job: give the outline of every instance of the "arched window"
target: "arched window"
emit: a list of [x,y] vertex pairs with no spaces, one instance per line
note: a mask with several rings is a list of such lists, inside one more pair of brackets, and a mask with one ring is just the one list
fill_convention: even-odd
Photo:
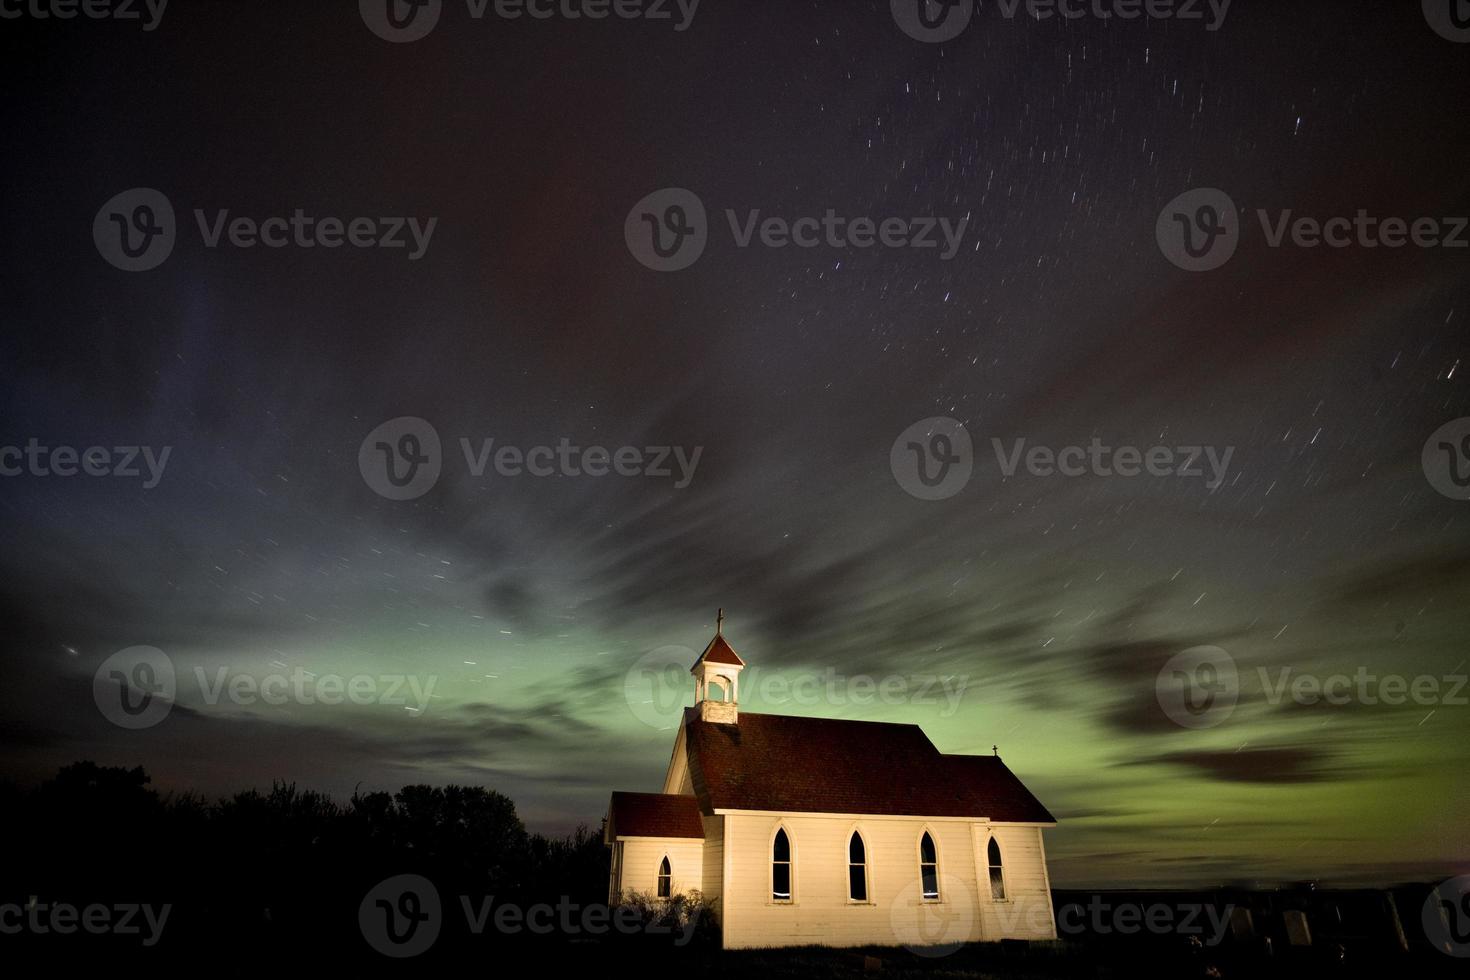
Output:
[[669,859],[665,855],[660,865],[657,877],[657,898],[669,898],[671,894],[671,867]]
[[866,851],[864,842],[860,834],[855,830],[851,835],[849,842],[849,899],[855,902],[866,902],[868,896]]
[[929,832],[925,830],[920,841],[919,849],[922,897],[928,901],[940,900],[937,853],[935,842]]
[[790,902],[792,898],[792,855],[790,842],[786,832],[783,828],[777,830],[772,847],[772,900],[778,902]]
[[990,885],[993,901],[1004,901],[1006,897],[1001,852],[996,840],[993,836],[989,842],[987,849],[987,857],[989,868]]

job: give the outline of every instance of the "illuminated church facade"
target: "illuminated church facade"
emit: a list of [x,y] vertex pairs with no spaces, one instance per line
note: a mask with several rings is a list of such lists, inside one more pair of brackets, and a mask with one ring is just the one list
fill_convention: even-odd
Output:
[[715,909],[724,948],[779,946],[939,945],[1006,939],[1055,939],[1056,930],[1042,833],[1056,821],[997,756],[943,755],[915,725],[741,713],[737,685],[745,663],[718,631],[692,667],[697,703],[685,711],[659,793],[613,792],[603,835],[611,853],[610,902],[635,894],[661,898],[698,892]]

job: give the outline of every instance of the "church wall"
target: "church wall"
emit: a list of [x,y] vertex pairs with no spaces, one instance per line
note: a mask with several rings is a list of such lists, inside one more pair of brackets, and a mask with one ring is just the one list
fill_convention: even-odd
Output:
[[661,792],[665,794],[693,795],[692,777],[689,770],[685,740],[685,730],[681,724],[676,737],[675,744]]
[[[1045,866],[1041,827],[999,825],[995,826],[975,825],[975,855],[980,868],[979,879],[985,900],[981,904],[983,930],[986,937],[1026,939],[1056,939],[1054,913]],[[987,846],[992,833],[1000,844],[1004,870],[1006,902],[990,902]]]
[[624,896],[636,891],[651,896],[656,895],[658,869],[664,856],[668,856],[671,866],[672,894],[685,893],[702,889],[704,884],[703,860],[705,842],[699,839],[685,838],[641,838],[628,837],[619,839],[623,842],[620,891]]
[[[726,948],[797,945],[928,945],[989,939],[1054,937],[1037,828],[995,828],[1001,834],[1014,915],[998,915],[1005,908],[991,901],[983,850],[991,828],[973,821],[874,816],[776,815],[737,813],[725,817],[728,875],[721,898]],[[786,829],[794,848],[794,901],[776,904],[770,896],[771,841],[778,824]],[[854,827],[861,831],[866,843],[869,903],[850,903],[848,895],[848,839]],[[927,827],[938,845],[941,900],[936,903],[922,901],[918,851],[920,835]]]
[[703,817],[705,836],[703,855],[704,866],[702,891],[705,898],[711,901],[716,901],[721,897],[724,860],[724,817],[719,815]]

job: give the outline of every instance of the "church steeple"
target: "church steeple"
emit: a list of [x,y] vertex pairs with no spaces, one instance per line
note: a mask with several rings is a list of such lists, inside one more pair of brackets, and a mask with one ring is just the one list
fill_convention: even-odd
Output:
[[701,720],[723,724],[738,724],[738,674],[746,665],[723,637],[724,612],[722,608],[717,612],[716,633],[690,670],[696,681],[696,709]]

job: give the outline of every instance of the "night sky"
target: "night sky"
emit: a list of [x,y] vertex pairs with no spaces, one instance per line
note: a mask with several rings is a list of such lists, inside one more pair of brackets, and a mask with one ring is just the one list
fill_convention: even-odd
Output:
[[[1470,414],[1470,248],[1271,247],[1255,212],[1443,219],[1470,213],[1470,47],[1432,31],[1418,5],[1235,2],[1223,23],[1007,18],[988,1],[953,41],[926,44],[904,34],[884,1],[703,2],[683,31],[679,20],[476,19],[451,0],[430,35],[407,44],[375,37],[353,3],[173,2],[156,27],[88,18],[0,20],[6,153],[0,250],[0,447],[170,447],[161,478],[21,473],[0,477],[5,776],[30,783],[77,759],[147,768],[161,789],[223,794],[281,779],[332,792],[466,781],[504,791],[535,830],[598,822],[611,789],[659,790],[678,714],[660,686],[693,703],[687,669],[726,609],[725,635],[749,664],[741,710],[918,723],[943,752],[999,753],[1061,820],[1046,842],[1055,886],[1317,879],[1379,882],[1452,870],[1467,860],[1469,706],[1273,703],[1264,674],[1464,676],[1470,643],[1470,503],[1436,491],[1420,459],[1432,432]],[[421,256],[402,248],[208,247],[193,215],[286,216],[437,219]],[[1003,475],[990,442],[1088,446],[1233,448],[1224,478]],[[929,218],[967,222],[959,251],[876,246],[739,247],[725,214]],[[459,441],[500,445],[700,448],[687,487],[675,476],[472,474]],[[434,687],[422,705],[208,702],[203,676],[401,677]],[[1239,209],[1239,250],[1218,270],[1193,273],[1170,264],[1154,234],[1164,205],[1192,188],[1222,188]],[[112,654],[138,645],[164,651],[179,674],[175,702],[161,723],[133,731],[111,723],[94,701],[94,674]],[[113,196],[140,186],[162,192],[178,216],[174,251],[153,270],[124,272],[98,254],[93,221]],[[649,270],[624,242],[630,208],[663,187],[692,190],[707,211],[707,249],[683,271]],[[933,501],[906,493],[889,462],[896,438],[929,417],[956,418],[974,441],[973,475],[958,493]],[[1200,645],[1224,649],[1239,668],[1238,705],[1222,723],[1189,729],[1162,711],[1155,680],[1172,656]],[[427,420],[442,440],[442,475],[414,500],[388,500],[358,470],[364,438],[400,416]],[[863,676],[909,684],[899,704],[774,695],[800,679]]]

